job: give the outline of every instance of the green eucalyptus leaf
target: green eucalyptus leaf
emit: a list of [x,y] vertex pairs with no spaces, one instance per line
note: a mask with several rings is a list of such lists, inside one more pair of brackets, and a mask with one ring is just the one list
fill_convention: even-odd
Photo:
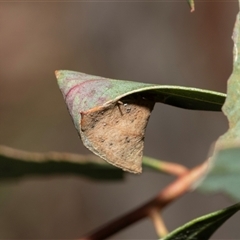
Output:
[[226,147],[226,144],[223,149],[218,150],[212,158],[214,166],[210,172],[201,184],[198,190],[207,193],[211,193],[222,192],[226,194],[236,200],[240,200],[240,147],[240,143],[239,145]]
[[226,116],[228,120],[229,124],[229,128],[226,133],[221,136],[216,142],[210,162],[211,162],[211,168],[208,174],[200,186],[200,190],[204,190],[206,192],[221,192],[225,193],[231,197],[240,200],[239,188],[240,184],[240,115],[240,45],[240,13],[238,13],[236,20],[232,38],[234,43],[233,56],[233,71],[228,81],[227,90],[227,97],[225,102],[223,106],[223,112]]
[[240,205],[239,203],[225,209],[214,212],[203,216],[193,220],[170,233],[165,237],[160,240],[208,240],[217,229],[227,220],[238,211],[240,210]]
[[240,13],[238,13],[233,33],[233,40],[234,44],[233,55],[233,71],[228,81],[227,88],[227,97],[225,102],[223,106],[223,112],[226,116],[228,120],[229,124],[229,128],[227,132],[219,138],[217,144],[216,142],[216,147],[220,146],[220,144],[222,148],[224,144],[234,143],[236,141],[240,141],[240,110],[239,112],[240,104],[240,80],[239,82],[240,76]]
[[[24,151],[0,145],[0,180],[10,180],[19,179],[27,177],[42,177],[58,175],[73,175],[88,178],[94,180],[110,180],[114,181],[123,180],[125,175],[123,171],[108,164],[100,158],[92,154],[86,155],[77,154],[62,152],[34,152]],[[168,172],[165,166],[165,162],[144,156],[143,159],[144,166],[166,173]]]
[[0,180],[8,180],[19,179],[25,177],[37,177],[35,176],[42,177],[57,175],[74,175],[88,178],[96,180],[121,180],[124,176],[122,171],[107,164],[99,158],[93,155],[83,155],[68,153],[53,152],[43,153],[30,152],[19,150],[4,146],[0,146]]

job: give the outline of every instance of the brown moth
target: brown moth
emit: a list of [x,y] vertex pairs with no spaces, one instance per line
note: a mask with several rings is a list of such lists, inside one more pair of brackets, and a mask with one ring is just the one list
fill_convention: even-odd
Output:
[[144,137],[145,131],[151,112],[153,109],[155,102],[149,100],[138,94],[134,94],[123,98],[118,102],[112,103],[107,106],[102,106],[93,108],[87,111],[81,112],[80,133],[82,139],[86,147],[108,162],[127,171],[134,173],[141,173],[142,169],[142,162],[144,142]]

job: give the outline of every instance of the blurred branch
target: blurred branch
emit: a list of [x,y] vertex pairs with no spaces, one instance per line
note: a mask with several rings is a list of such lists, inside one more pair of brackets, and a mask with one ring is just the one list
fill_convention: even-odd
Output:
[[107,224],[98,230],[95,231],[82,237],[81,240],[92,240],[105,239],[110,236],[114,234],[136,222],[146,217],[151,216],[152,209],[156,209],[159,211],[178,198],[188,191],[195,181],[199,179],[206,171],[208,165],[207,161],[202,164],[190,170],[179,178],[169,185],[155,197],[143,205],[132,211]]

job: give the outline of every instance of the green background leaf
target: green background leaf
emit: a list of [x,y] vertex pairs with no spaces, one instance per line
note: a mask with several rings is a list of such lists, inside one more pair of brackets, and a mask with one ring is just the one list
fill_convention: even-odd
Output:
[[238,13],[233,33],[233,39],[234,43],[233,56],[234,61],[233,62],[233,71],[228,81],[227,90],[227,97],[225,102],[223,106],[223,112],[227,117],[229,124],[229,128],[227,132],[219,138],[216,144],[217,148],[219,144],[221,148],[222,148],[224,144],[228,144],[231,142],[240,141],[240,110],[239,112],[240,104],[240,80],[239,82],[240,76],[240,13]]
[[229,128],[227,132],[220,137],[217,141],[210,161],[211,161],[212,167],[208,174],[200,186],[200,190],[207,192],[223,192],[238,200],[240,199],[240,193],[239,189],[240,183],[240,118],[240,72],[240,13],[238,13],[236,20],[232,38],[234,43],[233,56],[233,71],[228,81],[227,93],[227,97],[225,102],[223,106],[223,112],[226,116],[228,120],[229,124]]
[[226,148],[219,150],[216,154],[212,159],[214,166],[208,175],[200,185],[199,190],[207,193],[211,193],[222,192],[226,194],[235,199],[240,200],[240,146]]
[[0,180],[10,180],[33,176],[36,177],[43,177],[57,175],[75,175],[89,178],[97,180],[119,180],[123,179],[124,175],[123,171],[106,163],[102,160],[94,155],[83,155],[68,153],[51,152],[45,153],[36,153],[23,151],[11,148],[4,146],[0,146]]
[[[93,180],[123,180],[126,172],[107,163],[95,155],[91,154],[85,155],[62,152],[45,152],[41,153],[24,151],[0,145],[0,180],[10,180],[19,179],[25,177],[42,177],[58,175],[76,175],[76,176],[89,178]],[[143,166],[148,169],[151,168],[151,169],[161,173],[169,173],[168,168],[166,169],[167,162],[144,156],[143,159]]]
[[193,220],[190,222],[178,228],[160,240],[208,240],[215,231],[228,219],[238,211],[240,210],[240,205],[239,203],[225,209],[214,212],[198,218]]

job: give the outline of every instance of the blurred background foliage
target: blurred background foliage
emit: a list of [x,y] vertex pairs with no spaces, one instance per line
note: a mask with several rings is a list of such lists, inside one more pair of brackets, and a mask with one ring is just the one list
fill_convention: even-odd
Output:
[[[86,154],[90,152],[83,147],[74,128],[58,87],[54,74],[56,69],[68,69],[106,77],[161,84],[190,86],[226,92],[226,83],[232,69],[232,44],[231,36],[237,10],[237,2],[196,2],[196,11],[191,15],[185,1],[179,2],[103,2],[35,2],[29,3],[0,3],[0,144],[31,151],[60,151]],[[47,239],[76,238],[129,210],[153,196],[173,179],[149,170],[140,175],[128,174],[124,182],[95,182],[73,176],[38,178],[28,178],[18,181],[0,182],[0,238]],[[178,162],[192,167],[204,160],[208,154],[211,143],[227,130],[227,121],[222,113],[192,111],[156,104],[147,129],[144,154],[157,158]],[[170,231],[197,216],[231,205],[231,200],[221,194],[205,195],[196,192],[186,195],[164,211],[164,218]],[[112,237],[112,239],[150,239],[157,238],[150,220],[146,219]],[[229,220],[213,237],[224,239],[233,239],[238,237],[238,214]]]

